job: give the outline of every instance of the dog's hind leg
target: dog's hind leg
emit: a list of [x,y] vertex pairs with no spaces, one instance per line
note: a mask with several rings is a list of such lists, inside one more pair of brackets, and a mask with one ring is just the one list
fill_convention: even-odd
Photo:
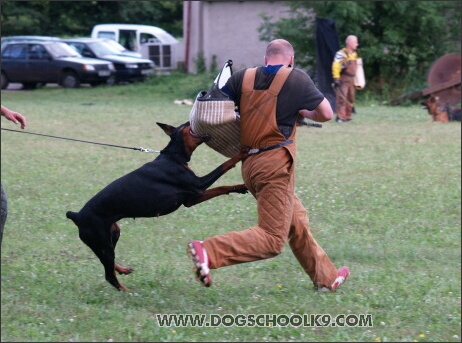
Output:
[[118,290],[127,291],[127,288],[120,284],[115,273],[115,254],[114,247],[109,236],[112,235],[108,226],[99,224],[85,229],[79,227],[79,237],[95,254],[103,265],[105,272],[105,279]]
[[[115,250],[115,248],[120,236],[120,228],[117,223],[113,223],[111,227],[111,234],[112,244],[114,248]],[[115,264],[115,270],[120,274],[125,274],[125,275],[129,274],[133,272],[133,269],[131,268],[124,267],[116,263]]]
[[98,256],[105,269],[105,279],[118,290],[128,291],[128,289],[119,282],[115,273],[116,269],[115,259],[115,255],[113,247],[109,246],[105,249],[100,250],[101,254]]

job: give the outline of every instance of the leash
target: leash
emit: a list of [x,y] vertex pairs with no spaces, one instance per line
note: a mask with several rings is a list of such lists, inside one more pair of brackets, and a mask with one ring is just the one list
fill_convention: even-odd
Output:
[[300,126],[307,126],[311,127],[322,128],[322,124],[321,123],[309,122],[304,119],[301,119],[297,121],[297,124]]
[[248,151],[248,154],[251,155],[257,154],[266,151],[271,150],[288,145],[293,143],[293,140],[287,140],[280,143],[262,148],[253,148]]
[[143,152],[152,153],[160,153],[160,151],[141,147],[130,147],[117,145],[102,143],[83,140],[63,137],[50,135],[31,132],[15,130],[11,129],[3,128],[0,129],[3,130],[22,133],[35,135],[48,137],[67,140],[80,142],[106,146],[135,150]]

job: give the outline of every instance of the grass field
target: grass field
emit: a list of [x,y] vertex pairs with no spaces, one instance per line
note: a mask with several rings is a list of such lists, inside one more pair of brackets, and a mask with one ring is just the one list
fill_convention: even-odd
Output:
[[[154,154],[6,131],[1,131],[1,180],[8,195],[9,211],[1,250],[1,341],[258,341],[341,342],[350,341],[461,342],[461,123],[431,124],[429,115],[417,105],[405,107],[390,107],[359,102],[353,123],[327,122],[322,129],[299,127],[296,192],[308,210],[313,234],[337,266],[348,265],[351,271],[350,279],[335,293],[316,292],[288,247],[276,258],[211,271],[215,285],[205,289],[195,280],[185,251],[187,241],[252,226],[256,221],[256,205],[251,195],[228,195],[163,217],[121,220],[122,235],[116,250],[116,259],[120,264],[135,268],[134,274],[119,277],[130,292],[118,292],[104,280],[102,265],[86,245],[80,241],[76,227],[64,216],[67,210],[77,211],[100,189],[116,178],[155,158]],[[174,99],[192,98],[203,86],[203,80],[190,76],[162,77],[144,84],[69,90],[49,86],[35,91],[2,91],[2,104],[26,115],[29,123],[25,131],[132,147],[162,149],[169,139],[155,122],[177,125],[188,120],[190,107],[173,104]],[[322,314],[344,318],[369,318],[360,326],[285,325],[282,321],[253,326],[227,322],[219,326],[179,325],[161,326],[157,320],[158,314],[204,314],[207,319],[230,318],[223,315],[278,315],[279,319]],[[189,166],[199,175],[205,174],[226,159],[204,145],[197,150]],[[223,176],[215,185],[241,183],[239,166]],[[2,118],[1,128],[18,129],[14,124]]]

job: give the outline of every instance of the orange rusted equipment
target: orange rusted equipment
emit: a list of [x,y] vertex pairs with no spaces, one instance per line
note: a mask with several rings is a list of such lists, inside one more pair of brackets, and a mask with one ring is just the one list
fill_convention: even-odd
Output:
[[422,97],[433,96],[438,99],[439,104],[452,107],[461,102],[461,53],[451,53],[442,56],[433,62],[427,73],[427,81],[428,87],[420,91],[412,93],[411,95],[406,95],[393,100],[392,104],[396,105],[405,100],[409,99],[414,100]]
[[453,106],[456,104],[461,102],[461,54],[452,53],[443,56],[434,61],[428,72],[427,78],[428,88],[422,90],[422,96],[426,96],[429,95],[437,97],[442,104]]

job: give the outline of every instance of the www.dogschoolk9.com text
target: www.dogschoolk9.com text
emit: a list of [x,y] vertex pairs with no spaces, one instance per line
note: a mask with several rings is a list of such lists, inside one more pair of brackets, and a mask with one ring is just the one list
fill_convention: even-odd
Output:
[[230,327],[234,326],[239,327],[373,327],[373,320],[371,314],[339,314],[334,316],[329,314],[208,314],[156,314],[157,324],[161,327]]

